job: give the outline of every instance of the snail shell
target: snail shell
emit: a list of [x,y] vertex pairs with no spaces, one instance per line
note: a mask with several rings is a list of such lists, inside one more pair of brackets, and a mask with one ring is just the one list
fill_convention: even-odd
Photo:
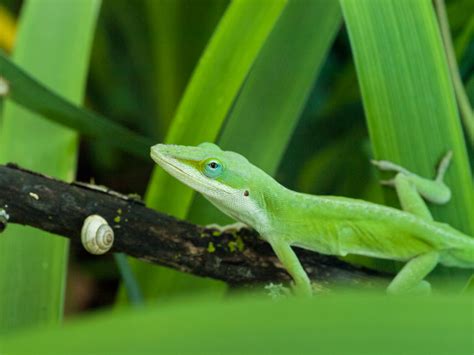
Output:
[[110,250],[113,244],[114,240],[114,232],[107,222],[104,218],[98,215],[91,215],[86,218],[83,225],[81,232],[81,238],[82,244],[87,251],[92,254],[99,255],[103,254]]

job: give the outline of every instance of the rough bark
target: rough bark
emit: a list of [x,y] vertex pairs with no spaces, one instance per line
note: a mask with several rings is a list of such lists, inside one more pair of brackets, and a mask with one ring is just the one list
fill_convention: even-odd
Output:
[[[4,209],[9,218],[7,222],[32,226],[71,239],[73,245],[80,247],[80,233],[83,222],[88,215],[98,214],[105,218],[116,233],[112,251],[121,252],[140,259],[198,275],[219,279],[235,285],[269,282],[290,281],[289,276],[273,253],[269,245],[259,238],[255,230],[243,229],[234,233],[220,233],[216,230],[181,221],[146,207],[143,202],[134,197],[129,197],[99,186],[79,183],[68,184],[9,164],[0,166],[0,209]],[[316,253],[297,249],[297,253],[310,277],[322,285],[329,283],[362,284],[371,285],[383,279],[380,274],[352,266],[334,257],[321,255]]]

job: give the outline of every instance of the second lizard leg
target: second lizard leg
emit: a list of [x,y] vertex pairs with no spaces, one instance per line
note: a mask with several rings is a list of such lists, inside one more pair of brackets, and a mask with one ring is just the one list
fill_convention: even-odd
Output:
[[406,211],[427,219],[432,219],[431,215],[427,206],[422,197],[431,202],[441,204],[448,202],[451,196],[451,192],[449,188],[443,181],[444,176],[453,154],[449,151],[443,158],[438,166],[436,179],[432,180],[424,178],[412,173],[400,166],[391,162],[382,160],[373,162],[379,169],[397,172],[396,178],[381,183],[395,187],[403,209]]

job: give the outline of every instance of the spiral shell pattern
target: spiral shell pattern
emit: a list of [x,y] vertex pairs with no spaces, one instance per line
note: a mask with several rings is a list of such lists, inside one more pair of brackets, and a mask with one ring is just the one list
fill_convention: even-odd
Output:
[[83,225],[81,232],[81,238],[82,244],[87,251],[92,254],[99,255],[103,254],[109,251],[113,245],[114,239],[114,232],[107,222],[104,218],[98,215],[91,215],[86,218]]

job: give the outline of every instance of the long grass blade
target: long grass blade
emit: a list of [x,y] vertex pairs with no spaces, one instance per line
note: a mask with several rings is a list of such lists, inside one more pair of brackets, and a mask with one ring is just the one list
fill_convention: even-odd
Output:
[[[453,150],[454,158],[445,180],[452,190],[452,200],[444,206],[430,206],[436,220],[447,222],[470,235],[474,235],[474,188],[454,93],[435,13],[431,1],[392,0],[382,1],[352,0],[340,0],[349,34],[363,99],[364,107],[375,157],[394,161],[423,176],[433,177],[435,164],[448,150]],[[394,194],[390,192],[391,196],[394,202]]]
[[[13,58],[15,62],[74,102],[79,103],[82,99],[88,65],[88,58],[100,2],[95,0],[68,2],[59,2],[54,0],[26,1],[22,12],[19,32]],[[56,324],[62,317],[68,245],[65,240],[46,235],[36,230],[10,225],[0,240],[0,333],[35,324]],[[6,103],[0,133],[0,162],[12,161],[30,169],[67,180],[71,180],[75,173],[78,137],[76,133],[41,118],[8,100]],[[41,199],[41,191],[24,191],[34,198]],[[2,72],[6,68],[2,60]]]

